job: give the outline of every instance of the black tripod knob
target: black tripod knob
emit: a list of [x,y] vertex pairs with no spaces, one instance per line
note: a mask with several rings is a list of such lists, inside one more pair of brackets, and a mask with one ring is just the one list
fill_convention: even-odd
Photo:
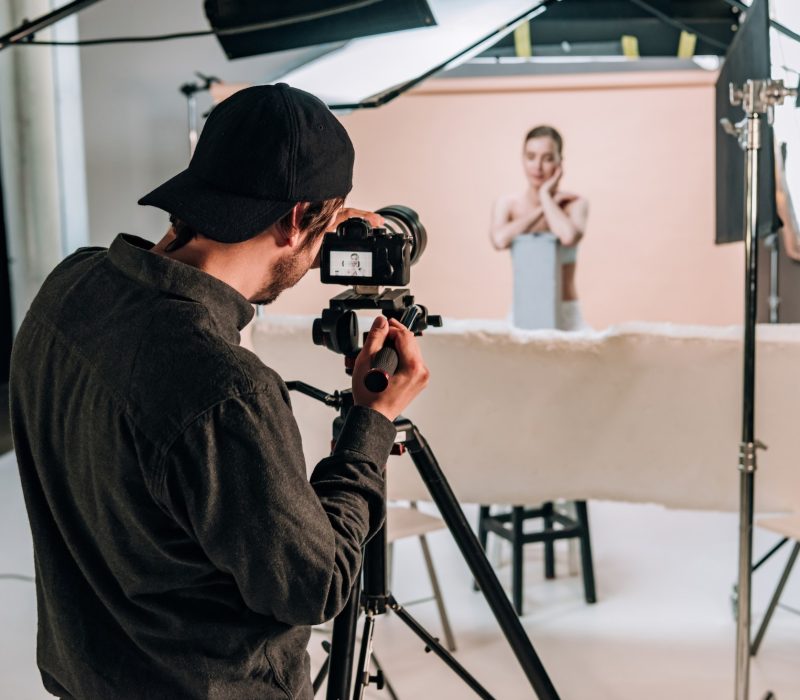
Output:
[[370,675],[368,671],[363,672],[362,683],[365,688],[372,683],[374,683],[377,690],[382,690],[385,684],[385,680],[383,672],[379,668],[374,675]]

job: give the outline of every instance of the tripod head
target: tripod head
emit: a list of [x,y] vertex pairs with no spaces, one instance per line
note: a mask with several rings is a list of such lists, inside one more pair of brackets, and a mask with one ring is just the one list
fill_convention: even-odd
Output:
[[[351,290],[344,292],[331,299],[329,308],[322,311],[322,316],[314,321],[312,331],[313,342],[345,356],[346,373],[352,374],[353,364],[361,348],[361,342],[356,309],[378,310],[389,319],[394,318],[418,336],[430,326],[442,326],[442,316],[428,314],[426,307],[414,303],[414,298],[408,289],[388,289],[382,292],[379,287],[368,287],[356,286]],[[379,351],[373,360],[370,372],[366,375],[365,384],[370,391],[381,392],[388,386],[389,379],[397,367],[398,359],[394,348],[387,346]]]
[[382,292],[380,287],[354,286],[352,290],[348,290],[330,299],[329,308],[323,310],[320,318],[315,319],[312,330],[312,339],[315,344],[324,346],[332,351],[346,356],[356,356],[361,348],[361,341],[356,310],[377,310],[388,318],[394,318],[402,322],[404,317],[409,315],[409,311],[414,310],[414,316],[405,325],[418,336],[430,326],[442,326],[441,316],[429,315],[426,307],[415,304],[414,298],[408,289],[387,289]]

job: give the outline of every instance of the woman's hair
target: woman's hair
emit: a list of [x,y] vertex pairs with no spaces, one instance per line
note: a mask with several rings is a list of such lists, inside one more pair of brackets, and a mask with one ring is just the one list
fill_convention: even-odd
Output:
[[523,143],[523,147],[531,139],[536,138],[549,137],[555,142],[559,156],[563,156],[563,140],[561,135],[554,127],[547,125],[539,125],[530,130],[526,135]]
[[[311,246],[314,241],[328,229],[328,225],[336,211],[342,207],[345,199],[340,197],[322,201],[310,203],[306,208],[299,224],[301,229],[307,232],[303,247]],[[171,214],[169,220],[176,237],[166,248],[166,252],[172,252],[184,246],[200,233],[190,225]],[[287,227],[291,211],[277,222],[278,226]]]

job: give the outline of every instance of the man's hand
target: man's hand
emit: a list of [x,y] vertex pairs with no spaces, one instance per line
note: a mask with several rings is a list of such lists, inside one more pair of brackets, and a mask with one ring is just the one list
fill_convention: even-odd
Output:
[[[381,413],[390,420],[394,420],[427,385],[429,378],[429,371],[425,364],[416,339],[413,333],[395,319],[388,320],[382,315],[376,318],[368,335],[364,346],[356,359],[353,374],[352,390],[355,405],[366,406]],[[370,392],[364,385],[364,379],[371,366],[374,355],[387,343],[396,349],[398,357],[398,365],[395,374],[391,377],[387,388],[381,393]]]
[[358,217],[367,220],[372,227],[382,227],[385,222],[382,216],[373,212],[354,208],[347,207],[339,210],[334,219],[331,225],[333,230],[342,222],[350,218]]

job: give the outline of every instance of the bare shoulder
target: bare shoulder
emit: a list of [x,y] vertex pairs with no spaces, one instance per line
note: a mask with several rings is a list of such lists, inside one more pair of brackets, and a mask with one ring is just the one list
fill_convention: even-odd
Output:
[[584,212],[588,211],[588,199],[576,193],[564,192],[559,192],[556,197],[556,200],[562,208],[568,211]]
[[501,196],[496,199],[493,205],[493,218],[497,223],[501,222],[505,223],[514,219],[518,216],[519,207],[518,202],[519,196],[512,194],[507,194]]
[[497,197],[494,201],[494,207],[495,211],[510,211],[513,207],[515,202],[518,198],[517,195],[511,194],[507,194]]

